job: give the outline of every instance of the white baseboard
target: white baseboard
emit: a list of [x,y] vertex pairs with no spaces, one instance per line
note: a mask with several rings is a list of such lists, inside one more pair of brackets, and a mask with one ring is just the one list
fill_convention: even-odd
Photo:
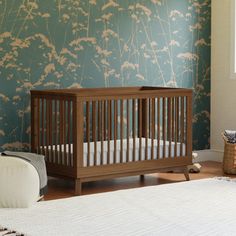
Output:
[[218,150],[208,149],[210,150],[205,150],[193,151],[195,152],[199,155],[198,156],[195,160],[192,161],[196,162],[211,161],[213,161],[222,162],[223,160],[223,152],[222,150]]

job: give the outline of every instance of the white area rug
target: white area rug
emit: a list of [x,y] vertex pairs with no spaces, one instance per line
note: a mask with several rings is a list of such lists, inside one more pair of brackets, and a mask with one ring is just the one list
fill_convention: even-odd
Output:
[[228,235],[236,235],[236,182],[216,179],[205,179],[194,181],[186,182],[134,189],[91,195],[51,201],[40,202],[31,208],[27,209],[0,209],[0,225],[5,227],[12,228],[27,235],[42,236],[97,235],[129,235],[133,236],[142,235],[156,235],[160,236],[165,235],[181,236],[204,235]]

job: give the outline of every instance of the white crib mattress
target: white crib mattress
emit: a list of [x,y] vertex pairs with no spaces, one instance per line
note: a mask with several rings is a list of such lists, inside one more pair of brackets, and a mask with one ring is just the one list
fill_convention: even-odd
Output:
[[[140,139],[135,137],[135,159],[133,156],[133,145],[134,139],[130,138],[128,139],[123,139],[123,157],[121,161],[121,140],[116,140],[116,159],[115,156],[115,141],[110,139],[110,155],[108,155],[108,141],[103,141],[103,153],[102,150],[102,142],[97,140],[96,144],[97,148],[96,155],[97,155],[96,160],[97,160],[95,164],[95,143],[90,141],[90,154],[88,158],[88,143],[84,143],[84,157],[83,163],[86,168],[86,166],[103,165],[120,163],[133,162],[133,157],[135,161],[141,161],[145,160],[146,146],[146,138],[141,138],[141,158],[139,153],[140,145]],[[158,140],[154,138],[153,143],[153,160],[160,159],[169,157],[181,156],[181,144],[182,146],[182,156],[186,156],[186,145],[183,143],[178,143],[160,140],[159,151],[159,156],[158,153]],[[53,156],[56,156],[56,149],[57,151],[61,150],[62,154],[66,160],[68,159],[69,155],[69,144],[64,145],[56,145],[48,146],[49,151],[53,148]],[[147,138],[147,160],[151,160],[152,156],[152,139]],[[127,140],[129,140],[129,149],[128,162],[127,160]],[[73,154],[73,145],[72,143],[70,149]],[[171,150],[170,156],[169,155],[169,147]],[[163,153],[165,144],[165,154]],[[175,148],[176,150],[176,156],[175,153]],[[45,147],[46,151],[46,145]]]

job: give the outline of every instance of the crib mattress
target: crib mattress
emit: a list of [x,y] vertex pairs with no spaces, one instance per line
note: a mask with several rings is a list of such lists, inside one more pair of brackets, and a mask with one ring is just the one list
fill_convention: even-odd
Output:
[[[147,139],[147,146],[146,143],[146,138],[141,138],[141,144],[139,138],[135,138],[135,145],[132,145],[134,141],[133,137],[128,139],[123,139],[123,158],[121,158],[121,140],[110,140],[108,145],[108,141],[103,141],[103,153],[102,150],[102,142],[97,140],[96,145],[94,142],[90,142],[90,155],[88,155],[88,143],[84,143],[83,167],[91,166],[95,166],[111,164],[122,163],[137,161],[142,161],[146,159],[151,161],[152,155],[152,139]],[[160,140],[159,151],[159,156],[158,153],[158,140],[154,138],[153,143],[153,160],[159,159],[178,156],[185,156],[186,154],[186,145],[183,143],[178,143]],[[56,152],[61,150],[63,158],[62,162],[68,162],[69,154],[69,144],[64,145],[52,145],[48,146],[49,154],[53,148],[52,154],[54,156],[50,158],[56,158]],[[133,156],[133,147],[135,146],[135,156]],[[70,149],[73,154],[73,145],[72,143]],[[110,156],[108,150],[108,146],[110,143]],[[129,142],[129,153],[127,146],[127,142]],[[95,144],[96,148],[96,159],[95,156]],[[115,153],[115,144],[116,146],[116,156]],[[181,144],[182,146],[182,155],[181,154]],[[147,158],[146,155],[146,147],[147,149]],[[165,147],[165,154],[164,151],[164,145]],[[141,150],[141,156],[140,153],[140,148]],[[168,152],[170,148],[170,153]],[[46,146],[43,148],[46,149]]]

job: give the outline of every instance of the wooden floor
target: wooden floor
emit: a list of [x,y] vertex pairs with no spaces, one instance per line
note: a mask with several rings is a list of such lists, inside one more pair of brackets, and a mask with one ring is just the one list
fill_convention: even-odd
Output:
[[[178,182],[185,181],[184,173],[157,173],[159,174],[145,175],[144,180],[141,180],[139,176],[120,178],[108,180],[96,181],[97,182],[84,183],[82,189],[83,195],[104,192],[126,189],[141,187],[146,186],[150,186],[168,183],[173,183]],[[48,195],[45,196],[45,200],[49,200],[53,199],[64,198],[74,196],[74,186],[73,181],[60,179],[50,178],[48,183],[49,187]],[[202,167],[200,173],[190,174],[191,181],[192,180],[207,178],[218,176],[225,176],[222,171],[222,164],[217,162],[210,161],[201,163]]]

